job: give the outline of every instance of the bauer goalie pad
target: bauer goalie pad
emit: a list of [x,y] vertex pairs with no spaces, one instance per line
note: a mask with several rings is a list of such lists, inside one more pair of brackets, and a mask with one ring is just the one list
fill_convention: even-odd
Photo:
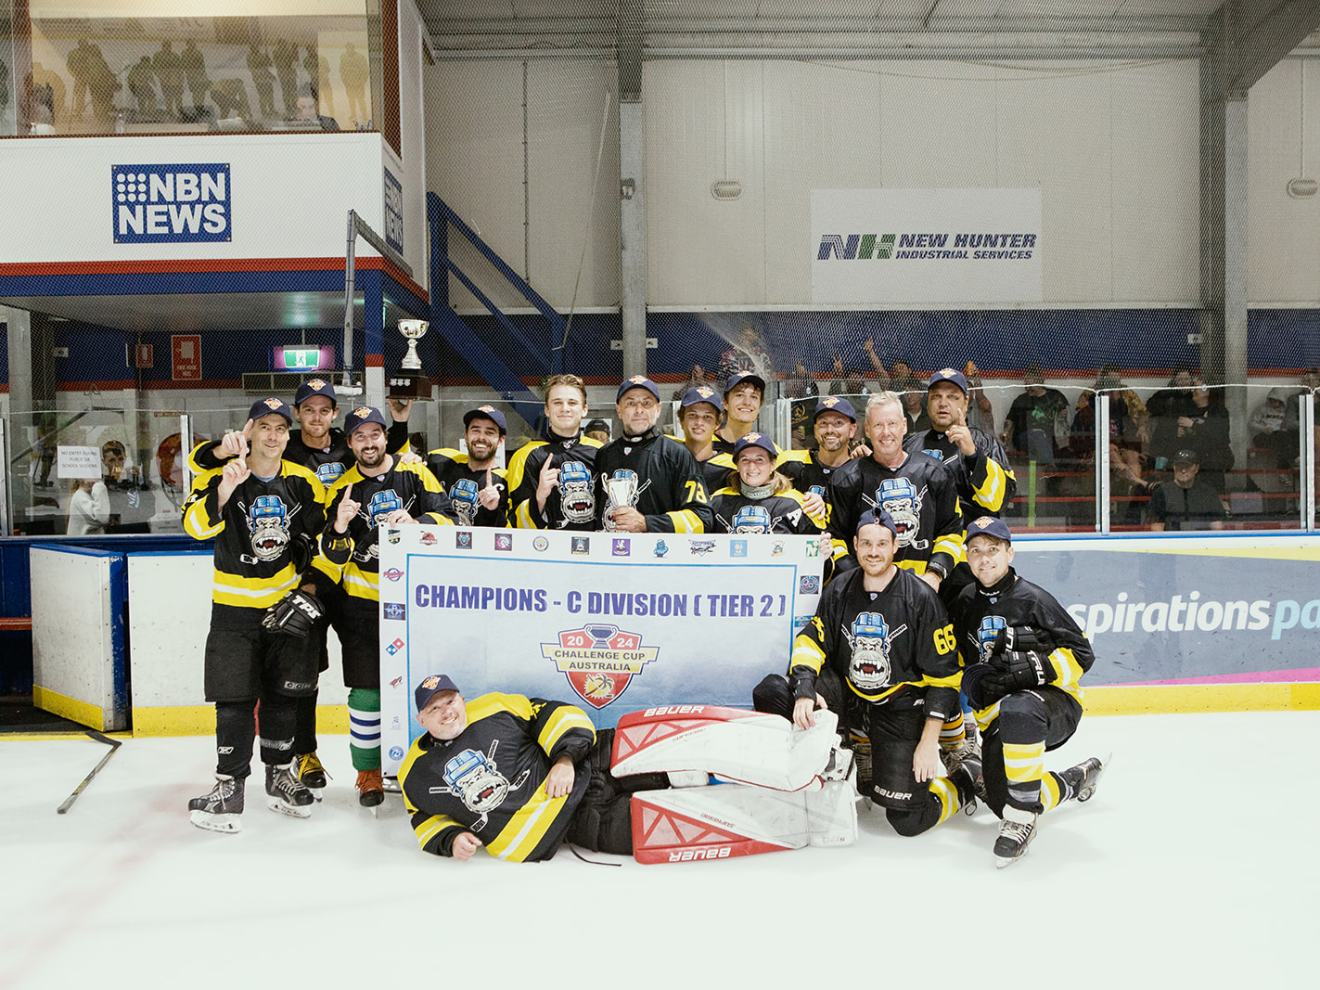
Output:
[[[846,776],[846,766],[839,758],[851,755],[834,749],[838,743],[836,714],[827,710],[816,711],[816,725],[807,731],[796,729],[791,722],[777,715],[709,705],[678,705],[653,708],[623,716],[616,726],[610,769],[615,778],[645,773],[689,771],[706,772],[734,782],[790,791],[818,785],[822,778]],[[838,762],[845,767],[843,773],[826,773]]]
[[856,793],[852,778],[830,782],[816,790],[789,792],[742,785],[725,785],[639,792],[631,797],[633,855],[642,864],[689,862],[722,859],[815,846],[845,846],[854,843],[857,833]]

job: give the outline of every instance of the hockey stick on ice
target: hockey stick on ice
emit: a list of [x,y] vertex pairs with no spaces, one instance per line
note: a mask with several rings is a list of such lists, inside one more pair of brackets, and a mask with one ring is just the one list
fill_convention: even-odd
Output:
[[74,790],[57,809],[57,814],[66,814],[77,799],[95,777],[116,753],[122,742],[108,737],[97,731],[88,729],[85,734],[95,741],[108,745],[110,748],[96,765],[82,780]]

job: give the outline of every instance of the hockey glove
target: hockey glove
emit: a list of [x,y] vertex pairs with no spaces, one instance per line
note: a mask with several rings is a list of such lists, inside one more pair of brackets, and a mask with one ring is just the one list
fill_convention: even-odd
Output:
[[262,627],[270,632],[304,638],[310,634],[315,624],[324,614],[323,608],[314,596],[295,588],[282,599],[267,609],[262,620]]
[[1011,651],[991,658],[990,665],[999,677],[999,682],[1008,688],[1010,692],[1044,685],[1054,678],[1054,669],[1045,655],[1034,651]]
[[1029,626],[1008,626],[997,633],[991,655],[997,655],[1015,652],[1028,652],[1033,651],[1048,655],[1054,649],[1054,645],[1047,635]]
[[300,574],[308,570],[317,550],[315,539],[310,534],[300,533],[294,538],[289,547],[291,558],[295,568]]
[[988,708],[1013,691],[1007,684],[1008,675],[987,663],[970,664],[964,671],[960,687],[975,710]]

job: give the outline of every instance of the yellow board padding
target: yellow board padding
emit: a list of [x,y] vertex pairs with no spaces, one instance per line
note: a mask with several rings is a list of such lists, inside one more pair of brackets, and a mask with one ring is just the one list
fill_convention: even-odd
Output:
[[1133,686],[1100,686],[1085,688],[1084,708],[1087,715],[1121,715],[1256,711],[1320,710],[1320,682],[1301,683],[1245,683]]
[[[134,707],[132,714],[133,736],[138,737],[204,735],[213,735],[215,731],[215,710],[213,705],[194,706],[164,706]],[[317,711],[317,733],[347,735],[349,731],[348,713],[346,705],[319,705]]]
[[35,707],[99,731],[105,728],[104,710],[94,704],[69,697],[44,687],[33,685],[33,703]]

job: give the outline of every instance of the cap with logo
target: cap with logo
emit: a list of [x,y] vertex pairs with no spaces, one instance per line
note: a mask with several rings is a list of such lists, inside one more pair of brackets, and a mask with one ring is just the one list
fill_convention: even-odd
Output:
[[857,423],[857,414],[851,403],[846,399],[839,396],[830,395],[819,399],[813,415],[813,422],[822,415],[826,413],[836,413],[845,417],[854,423]]
[[881,509],[871,509],[863,513],[858,519],[855,529],[855,534],[860,532],[863,527],[870,525],[879,525],[888,529],[897,537],[897,525],[888,511]]
[[655,383],[645,376],[641,375],[635,375],[622,382],[616,394],[616,402],[620,401],[627,392],[638,388],[647,390],[657,401],[661,400],[659,390]]
[[723,412],[723,401],[717,391],[709,386],[702,385],[689,388],[683,393],[680,403],[680,408],[684,409],[697,404],[705,403],[714,407],[717,412]]
[[332,406],[337,406],[337,396],[333,385],[324,379],[314,378],[306,381],[298,388],[295,394],[294,404],[295,408],[314,396],[321,396],[330,400]]
[[416,709],[420,713],[435,696],[443,692],[450,691],[457,692],[458,688],[449,676],[441,674],[432,674],[423,679],[417,686],[415,690],[415,697]]
[[255,421],[265,416],[274,414],[282,417],[291,424],[293,420],[292,410],[287,403],[277,397],[268,397],[254,402],[249,411],[248,418]]
[[507,423],[504,414],[496,408],[490,405],[483,405],[467,411],[463,417],[464,428],[468,427],[474,419],[483,418],[493,422],[497,427],[501,436],[507,435]]
[[779,451],[769,437],[759,432],[753,432],[745,435],[736,442],[733,454],[735,463],[742,453],[751,447],[757,447],[767,452],[773,462],[779,455]]
[[377,424],[384,430],[388,431],[389,425],[379,410],[369,406],[360,406],[353,409],[347,416],[345,422],[345,434],[350,437],[360,428],[369,424]]
[[1199,454],[1193,449],[1185,448],[1177,451],[1172,458],[1172,463],[1175,465],[1180,464],[1199,465]]
[[766,383],[763,377],[753,371],[742,371],[732,375],[727,379],[724,389],[724,395],[726,396],[739,386],[745,383],[755,384],[764,396]]
[[949,383],[954,385],[967,395],[969,386],[966,378],[962,373],[951,367],[946,367],[934,373],[930,378],[927,384],[928,390],[942,383]]
[[981,516],[968,525],[965,538],[968,543],[974,536],[985,535],[1005,542],[1012,543],[1011,530],[1003,520],[992,516]]

